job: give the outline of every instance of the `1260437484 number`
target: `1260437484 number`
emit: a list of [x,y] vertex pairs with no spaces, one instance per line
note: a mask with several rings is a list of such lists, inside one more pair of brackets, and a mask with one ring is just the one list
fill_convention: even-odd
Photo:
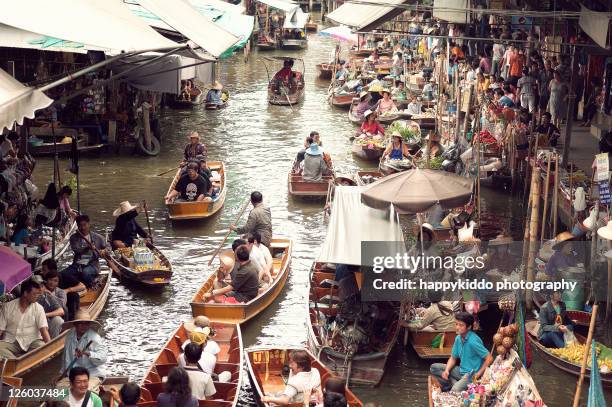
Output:
[[17,388],[7,387],[4,386],[0,392],[0,401],[7,401],[11,399],[17,399],[21,401],[31,400],[29,401],[55,400],[62,400],[68,397],[69,392],[68,388],[50,387],[45,387],[25,386]]

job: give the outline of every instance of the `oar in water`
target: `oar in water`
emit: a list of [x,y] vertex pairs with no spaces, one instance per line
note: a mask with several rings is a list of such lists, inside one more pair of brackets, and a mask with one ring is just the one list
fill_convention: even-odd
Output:
[[[213,254],[209,262],[208,261],[208,266],[210,266],[217,255],[227,240],[232,231],[231,227],[220,244],[216,250]],[[247,199],[237,217],[232,224],[234,224],[238,222],[238,221],[242,216],[247,207],[250,202],[250,199]]]
[[147,206],[146,201],[147,200],[143,200],[143,206],[146,218],[147,225],[148,229],[149,238],[151,242],[152,244],[153,242],[153,237],[150,220]]
[[284,88],[280,87],[281,90],[285,96],[288,103],[292,111],[295,112],[295,109],[294,109],[292,104],[287,93]]
[[180,164],[179,166],[172,168],[161,173],[157,174],[157,176],[161,176],[166,174],[172,171],[174,171],[181,167]]

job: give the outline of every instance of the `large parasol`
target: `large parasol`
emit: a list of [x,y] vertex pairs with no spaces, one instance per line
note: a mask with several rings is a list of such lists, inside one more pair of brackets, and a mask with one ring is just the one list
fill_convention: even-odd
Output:
[[333,38],[337,40],[342,41],[354,43],[358,43],[358,38],[357,34],[353,33],[349,27],[343,26],[337,26],[335,27],[330,27],[323,30],[319,32],[319,35]]
[[10,291],[19,284],[32,276],[31,266],[29,262],[28,262],[8,247],[0,245],[0,295]]
[[361,195],[361,200],[365,205],[378,209],[385,209],[392,205],[397,213],[404,214],[425,212],[438,203],[444,209],[450,209],[460,207],[468,203],[472,194],[473,180],[443,171],[427,169],[414,169],[387,176],[369,185]]

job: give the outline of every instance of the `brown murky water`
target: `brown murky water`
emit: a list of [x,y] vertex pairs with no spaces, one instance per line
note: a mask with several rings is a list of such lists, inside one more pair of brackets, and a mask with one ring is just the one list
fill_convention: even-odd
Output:
[[[153,158],[107,155],[82,159],[82,210],[92,218],[95,230],[102,232],[113,224],[112,212],[120,201],[147,200],[157,245],[172,262],[174,270],[173,283],[158,294],[123,286],[114,281],[107,305],[100,318],[104,326],[104,334],[110,353],[109,374],[127,375],[136,380],[140,380],[161,346],[180,322],[190,317],[189,300],[212,270],[205,265],[251,190],[260,190],[272,211],[275,235],[287,236],[294,240],[292,267],[285,289],[274,304],[242,327],[245,345],[295,346],[305,344],[309,268],[318,255],[326,231],[320,203],[306,203],[288,198],[286,180],[287,172],[306,135],[314,128],[321,133],[325,148],[331,152],[336,167],[342,172],[350,172],[358,168],[368,168],[368,163],[356,161],[351,155],[349,138],[354,128],[348,120],[346,111],[333,108],[327,102],[327,81],[318,80],[315,64],[327,59],[334,42],[311,33],[308,50],[289,54],[302,57],[305,63],[306,95],[304,103],[293,111],[288,107],[269,106],[266,97],[267,74],[260,54],[254,53],[246,65],[240,56],[226,61],[223,67],[223,82],[232,95],[229,106],[220,112],[212,112],[199,108],[192,111],[164,110],[161,120],[163,137],[161,155]],[[198,130],[207,145],[210,159],[224,159],[229,172],[228,196],[224,209],[216,216],[204,223],[174,224],[168,220],[163,200],[173,173],[160,178],[154,175],[177,164],[189,130]],[[398,345],[389,359],[386,375],[378,389],[356,389],[364,401],[380,403],[385,407],[426,405],[428,364],[418,359],[413,352]],[[552,407],[570,405],[576,379],[537,359],[531,371],[547,404]],[[522,226],[511,219],[519,212],[506,193],[484,189],[483,213],[495,214],[495,227],[517,230]],[[27,377],[29,383],[46,383],[60,368],[56,360]],[[36,183],[42,187],[49,180],[52,166],[50,160],[40,160],[36,173]],[[247,382],[242,391],[241,405],[247,406],[254,402]]]

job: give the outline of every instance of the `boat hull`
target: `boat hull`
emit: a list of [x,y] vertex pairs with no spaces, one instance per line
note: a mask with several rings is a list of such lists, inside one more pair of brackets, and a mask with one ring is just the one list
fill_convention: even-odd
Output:
[[271,243],[271,250],[274,260],[274,282],[259,296],[247,303],[241,304],[232,304],[210,303],[204,299],[204,295],[212,290],[216,279],[216,274],[211,275],[196,294],[191,303],[192,315],[195,316],[203,315],[212,320],[227,323],[238,323],[240,324],[249,320],[257,315],[272,303],[276,299],[283,289],[289,273],[293,244],[291,240],[287,239],[273,239]]
[[333,106],[341,108],[350,108],[353,103],[353,99],[359,95],[356,93],[343,94],[337,95],[339,94],[332,93],[330,100],[330,102]]
[[123,282],[130,282],[143,285],[150,287],[157,287],[169,285],[173,273],[170,262],[156,247],[149,243],[147,246],[160,260],[161,264],[167,268],[165,269],[153,269],[141,272],[137,272],[132,268],[113,255],[108,255],[106,258],[108,264],[116,278]]
[[304,85],[302,82],[298,87],[293,93],[287,94],[282,93],[278,95],[274,90],[269,87],[268,90],[268,99],[269,103],[273,105],[288,106],[292,106],[297,104],[304,100]]
[[[417,332],[411,331],[408,333],[409,337],[409,342],[417,354],[422,359],[443,359],[447,360],[451,355],[452,348],[457,333],[453,331],[419,331]],[[432,348],[431,345],[432,341],[440,334],[444,335],[442,343],[443,347]]]
[[334,66],[333,64],[325,63],[320,63],[322,64],[317,64],[316,66],[319,72],[319,77],[322,79],[331,79],[333,74]]
[[357,171],[356,181],[357,185],[361,186],[365,186],[385,176],[381,171],[375,170],[370,171]]
[[[221,179],[220,191],[215,200],[208,202],[180,202],[166,203],[168,210],[169,218],[174,221],[201,219],[205,219],[210,217],[220,211],[224,204],[227,192],[225,166],[224,162],[220,161],[212,161],[207,163],[210,169],[220,171]],[[181,169],[179,168],[176,173],[174,178],[169,188],[168,193],[173,190],[181,175]]]
[[299,39],[282,39],[281,41],[280,48],[284,49],[293,50],[305,49],[308,45],[308,43],[306,39],[301,40]]
[[193,95],[191,100],[184,100],[180,99],[176,96],[171,97],[168,101],[168,107],[175,109],[189,109],[198,106],[203,103],[205,98],[203,93],[200,89],[199,94]]
[[305,181],[300,174],[295,174],[290,171],[288,175],[288,190],[290,195],[302,198],[326,198],[329,190],[329,183],[333,181],[333,176],[324,176],[322,181],[318,182]]
[[366,145],[361,145],[354,142],[352,146],[352,153],[357,157],[363,160],[368,161],[375,161],[379,160],[382,156],[384,152],[383,148],[376,147],[370,148]]

